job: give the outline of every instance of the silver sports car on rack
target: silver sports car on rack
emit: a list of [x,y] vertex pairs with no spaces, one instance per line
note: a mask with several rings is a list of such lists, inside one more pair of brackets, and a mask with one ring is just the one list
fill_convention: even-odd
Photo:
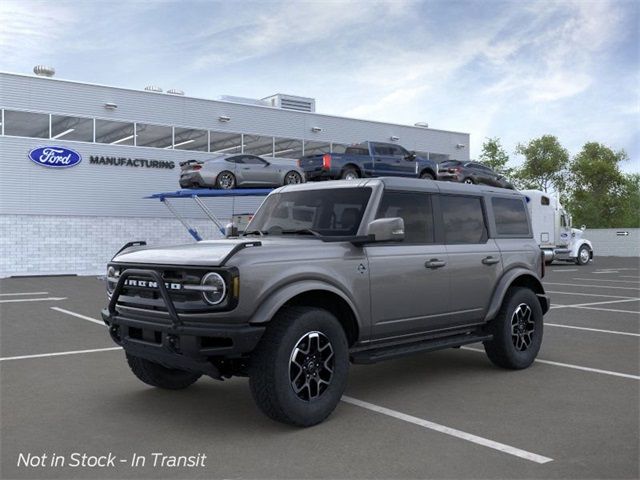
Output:
[[301,183],[305,182],[305,176],[303,170],[298,167],[296,160],[283,158],[263,157],[247,154],[238,154],[234,155],[222,155],[209,160],[191,160],[180,163],[181,170],[180,183],[180,188],[210,188],[229,189],[241,187],[248,187],[269,186],[278,187],[284,185]]

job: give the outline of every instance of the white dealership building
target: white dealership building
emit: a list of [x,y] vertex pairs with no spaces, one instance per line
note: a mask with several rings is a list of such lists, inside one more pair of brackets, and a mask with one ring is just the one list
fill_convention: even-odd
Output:
[[[345,146],[366,140],[397,143],[438,161],[450,158],[469,160],[469,134],[427,128],[353,119],[316,113],[314,99],[279,94],[259,100],[227,97],[217,100],[190,97],[177,90],[162,91],[157,87],[135,90],[51,78],[52,70],[36,67],[38,75],[0,74],[0,225],[0,276],[56,274],[97,274],[103,272],[105,264],[124,242],[142,239],[153,245],[193,241],[184,228],[158,200],[143,199],[150,194],[178,190],[179,162],[191,159],[206,159],[222,153],[249,153],[296,159],[305,154],[344,151]],[[239,197],[235,199],[209,199],[207,204],[220,218],[229,218],[232,212],[251,213],[263,199],[256,197]],[[194,204],[185,200],[179,211],[209,239],[218,235],[214,226]],[[68,168],[48,168],[32,160],[34,150],[41,156],[60,149],[73,155]]]

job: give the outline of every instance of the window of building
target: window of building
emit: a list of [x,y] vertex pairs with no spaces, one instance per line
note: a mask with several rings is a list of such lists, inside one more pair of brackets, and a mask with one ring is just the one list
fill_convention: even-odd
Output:
[[200,151],[207,152],[208,150],[208,132],[205,130],[201,130],[176,127],[174,130],[174,142],[173,149]]
[[314,155],[327,153],[331,153],[331,144],[327,142],[323,142],[305,141],[304,144],[304,155]]
[[445,231],[445,239],[447,244],[470,244],[485,243],[488,237],[481,200],[479,197],[448,195],[441,195],[440,200]]
[[93,142],[93,119],[89,118],[74,117],[70,116],[52,115],[51,120],[51,139],[57,139],[88,142]]
[[417,244],[429,244],[434,243],[434,226],[431,201],[431,197],[429,194],[417,193],[410,193],[390,191],[385,191],[384,195],[378,210],[376,218],[389,218],[400,217],[404,219],[405,233],[404,243]]
[[526,208],[524,202],[518,198],[497,198],[492,198],[493,213],[495,218],[497,233],[500,235],[521,235],[526,236],[530,235],[526,212]]
[[244,153],[262,156],[273,156],[273,137],[260,136],[256,135],[247,135],[243,135],[244,139]]
[[136,145],[139,146],[162,148],[172,147],[173,139],[173,134],[172,127],[158,125],[137,123],[136,126]]
[[242,153],[243,142],[242,141],[242,135],[234,133],[210,131],[209,133],[210,137],[210,153],[227,154],[233,154]]
[[49,138],[49,114],[4,110],[4,134],[11,136],[19,136],[39,138]]
[[106,120],[96,119],[95,124],[95,141],[99,143],[123,145],[134,145],[134,123]]
[[303,142],[300,140],[284,138],[280,138],[276,137],[274,140],[274,157],[287,158],[298,159],[302,157]]

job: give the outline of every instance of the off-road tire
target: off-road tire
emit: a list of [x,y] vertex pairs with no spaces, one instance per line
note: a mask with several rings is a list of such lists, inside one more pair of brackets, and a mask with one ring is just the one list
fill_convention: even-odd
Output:
[[420,176],[421,179],[431,180],[435,180],[435,177],[431,172],[425,171],[426,172],[422,172]]
[[[583,245],[579,248],[577,256],[575,260],[576,264],[582,266],[588,264],[590,259],[589,251],[589,247],[585,245]],[[587,251],[587,255],[584,255],[588,258],[585,262],[583,259],[583,251]]]
[[[349,364],[347,339],[344,330],[336,318],[326,310],[309,307],[289,307],[280,311],[270,323],[258,345],[252,354],[249,371],[249,383],[253,398],[261,411],[273,420],[287,424],[303,427],[313,426],[325,420],[333,411],[340,400],[346,386]],[[328,386],[317,398],[306,400],[300,399],[294,390],[290,376],[290,363],[294,349],[300,340],[311,332],[321,332],[329,341],[334,354],[333,373]]]
[[359,173],[355,168],[351,167],[347,167],[342,171],[341,175],[341,179],[355,179],[360,178],[360,174]]
[[175,390],[185,389],[197,381],[201,376],[200,374],[174,369],[170,369],[159,364],[145,359],[128,354],[126,354],[127,362],[134,375],[140,380],[148,385],[164,389]]
[[[529,367],[535,359],[541,346],[543,335],[543,315],[539,300],[536,295],[531,289],[520,287],[509,288],[506,294],[502,305],[497,315],[489,324],[489,331],[493,336],[492,340],[484,342],[485,351],[491,362],[500,367],[510,369],[523,369]],[[531,343],[523,352],[516,348],[512,334],[512,320],[518,308],[523,304],[529,307],[533,324],[533,332],[531,336]]]

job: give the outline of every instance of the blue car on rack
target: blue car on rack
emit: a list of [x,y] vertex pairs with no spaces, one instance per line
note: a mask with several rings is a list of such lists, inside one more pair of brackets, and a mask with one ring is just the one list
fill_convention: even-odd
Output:
[[344,153],[328,153],[305,156],[298,161],[300,168],[304,170],[307,181],[338,179],[354,179],[368,177],[394,176],[414,178],[437,179],[438,173],[438,166],[436,162],[417,155],[396,144],[377,142],[366,142],[347,147]]

